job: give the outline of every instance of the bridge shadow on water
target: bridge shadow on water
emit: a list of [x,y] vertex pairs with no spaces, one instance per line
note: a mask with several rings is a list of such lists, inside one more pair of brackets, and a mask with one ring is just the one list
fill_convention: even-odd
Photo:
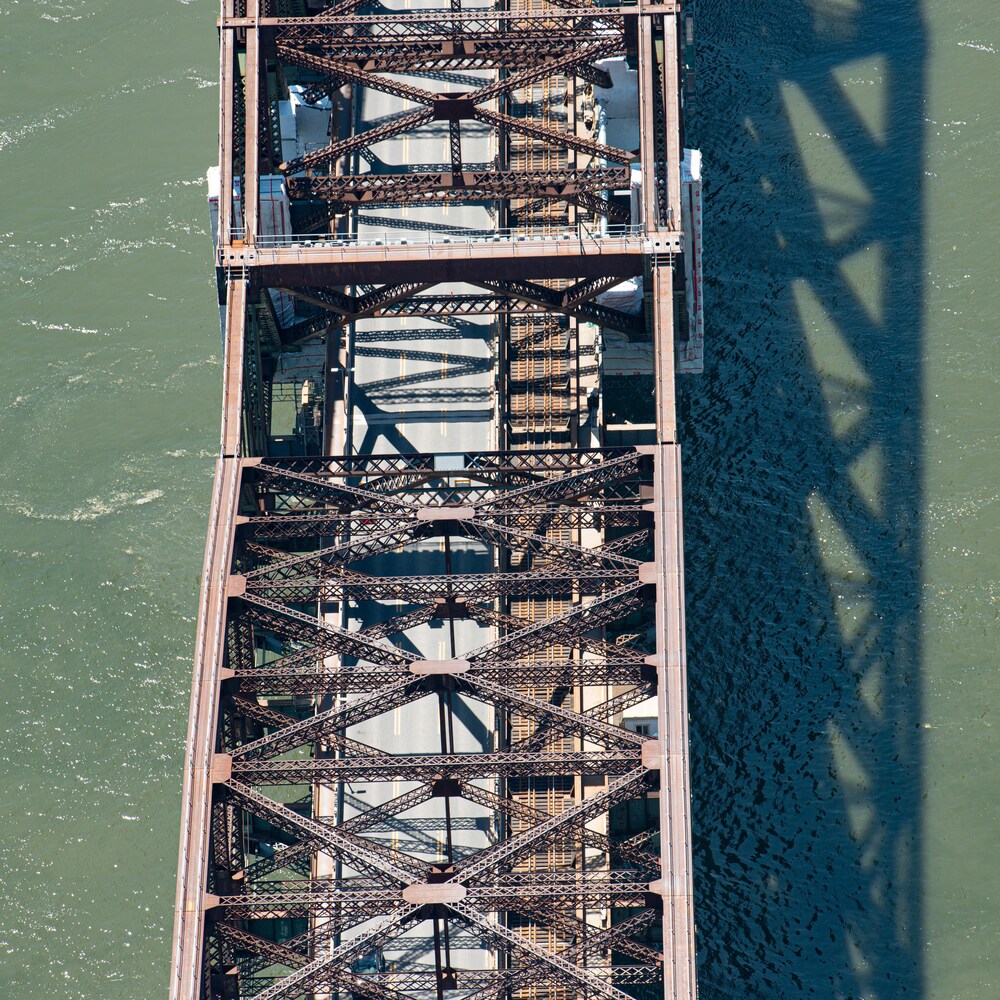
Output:
[[697,0],[698,93],[689,113],[688,143],[704,149],[706,183],[707,373],[682,382],[689,662],[700,996],[879,1000],[923,997],[921,863],[921,659],[923,247],[922,189],[925,41],[920,0]]

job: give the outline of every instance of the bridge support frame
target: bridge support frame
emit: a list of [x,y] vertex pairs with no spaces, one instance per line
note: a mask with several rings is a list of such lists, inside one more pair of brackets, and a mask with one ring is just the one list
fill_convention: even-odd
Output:
[[[406,997],[409,990],[473,989],[480,1000],[513,995],[631,998],[630,986],[654,987],[670,1000],[696,996],[690,834],[680,459],[674,404],[674,278],[684,243],[679,224],[680,103],[676,54],[680,3],[522,14],[456,10],[438,38],[416,17],[425,50],[405,34],[409,20],[358,14],[351,0],[315,17],[271,17],[265,0],[224,0],[221,34],[219,275],[226,308],[223,424],[202,589],[185,779],[171,999],[330,996]],[[439,282],[466,281],[489,294],[455,298],[455,309],[521,310],[643,334],[634,319],[593,301],[611,279],[645,276],[656,361],[656,432],[652,446],[474,452],[442,465],[433,454],[270,458],[259,330],[268,289],[287,291],[328,311],[328,319],[297,331],[273,330],[281,349],[373,316],[449,309],[432,295]],[[561,208],[578,238],[528,225],[495,236],[414,246],[369,246],[349,237],[271,244],[260,234],[259,174],[276,159],[265,66],[270,59],[324,71],[332,84],[402,92],[385,74],[394,51],[411,71],[497,68],[499,76],[456,109],[409,88],[435,120],[474,120],[494,128],[506,148],[513,135],[619,165],[535,171],[470,170],[453,130],[451,167],[386,182],[332,168],[390,135],[336,135],[323,155],[287,165],[291,192],[329,201],[330,219],[371,203],[492,202],[506,207],[535,199]],[[643,222],[613,232],[614,207],[601,191],[627,186],[626,154],[546,123],[521,121],[485,106],[546,77],[606,83],[594,60],[623,51],[634,56],[639,72]],[[425,698],[449,706],[458,698],[488,706],[503,723],[493,747],[477,752],[405,753],[357,742],[350,727]],[[459,798],[477,804],[493,826],[494,844],[441,862],[386,845],[378,836],[421,802]],[[491,573],[371,576],[363,560],[429,539],[457,537],[482,547],[494,564]],[[358,961],[405,939],[430,924],[437,953],[449,925],[492,955],[492,969],[404,968],[359,971]],[[468,618],[495,630],[496,639],[450,660],[428,661],[389,641],[419,624]],[[406,783],[402,793],[350,819],[316,814],[319,791],[351,781]],[[637,801],[658,802],[658,851],[641,837],[615,837],[613,812]],[[397,602],[400,612],[353,632],[330,622],[325,607],[356,601]],[[547,813],[516,792],[541,780],[570,788],[559,810]],[[629,730],[621,712],[649,698],[656,702],[656,735]],[[510,612],[516,601],[558,601],[559,611],[526,619]],[[284,847],[271,858],[253,848],[251,833],[265,827]],[[268,929],[274,920],[306,921],[305,930],[276,940]],[[653,649],[628,630],[651,615]],[[337,859],[336,873],[317,878],[318,857]],[[552,53],[539,59],[538,36],[553,38]],[[511,739],[511,719],[525,723],[529,735]],[[588,212],[596,228],[584,238],[578,225]],[[362,281],[382,286],[358,295],[347,290]],[[363,21],[372,35],[343,33]],[[240,178],[241,206],[231,195]]]

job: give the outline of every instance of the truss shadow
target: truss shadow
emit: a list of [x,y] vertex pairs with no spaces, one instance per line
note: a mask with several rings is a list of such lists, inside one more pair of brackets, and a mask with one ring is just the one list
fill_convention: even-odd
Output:
[[689,143],[704,150],[708,193],[706,210],[707,312],[715,355],[703,380],[684,383],[685,509],[696,903],[701,997],[920,998],[925,992],[921,955],[921,653],[923,252],[922,179],[925,37],[919,0],[895,0],[891,19],[873,0],[788,0],[747,6],[703,0],[698,4],[699,102],[689,119]]

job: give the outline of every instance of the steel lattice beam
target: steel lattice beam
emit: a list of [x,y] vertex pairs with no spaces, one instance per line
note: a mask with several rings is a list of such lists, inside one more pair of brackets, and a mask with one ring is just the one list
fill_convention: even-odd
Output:
[[[352,702],[298,722],[240,694],[229,704],[271,731],[229,749],[226,789],[233,803],[286,831],[308,849],[333,851],[370,880],[332,892],[310,881],[253,882],[267,890],[220,898],[219,910],[243,919],[312,914],[342,923],[392,909],[423,863],[402,856],[357,833],[373,832],[412,806],[431,799],[439,782],[452,782],[457,793],[532,822],[528,830],[458,862],[453,880],[469,883],[467,906],[509,911],[572,935],[582,927],[569,912],[582,905],[645,905],[647,881],[608,880],[599,874],[489,877],[553,843],[586,845],[608,857],[629,857],[655,873],[654,856],[640,848],[617,845],[587,826],[589,819],[642,792],[648,775],[637,754],[644,740],[612,723],[615,713],[647,692],[637,687],[581,713],[526,694],[509,682],[537,675],[551,682],[609,681],[620,668],[622,681],[635,683],[646,667],[588,633],[634,609],[643,585],[635,579],[640,563],[615,550],[551,542],[537,526],[599,515],[602,492],[626,482],[637,502],[643,466],[631,451],[588,457],[568,453],[543,460],[484,455],[466,463],[485,482],[473,499],[474,517],[419,520],[419,511],[451,488],[435,479],[433,463],[418,459],[355,463],[263,462],[248,466],[247,476],[261,496],[281,496],[271,515],[251,520],[274,538],[309,539],[317,528],[344,540],[312,552],[291,555],[253,540],[257,531],[246,531],[247,546],[257,563],[234,587],[246,625],[306,646],[261,667],[241,661],[233,680],[242,687],[368,691]],[[517,747],[491,754],[388,755],[344,737],[345,728],[431,692],[423,680],[406,672],[412,657],[372,640],[401,632],[443,614],[466,616],[504,628],[508,635],[469,653],[469,672],[454,679],[455,690],[536,721],[545,740],[577,734],[608,748],[580,754],[549,750],[537,740],[528,753]],[[537,564],[529,572],[370,579],[349,564],[439,534],[444,529]],[[336,834],[254,791],[260,785],[328,783],[345,780],[409,780],[419,782],[413,791],[339,826]],[[574,808],[551,817],[492,794],[475,783],[485,777],[575,774],[610,775],[609,788]],[[299,611],[295,605],[331,588],[374,598],[419,597],[427,602],[350,635]],[[574,606],[539,623],[500,613],[482,601],[505,591],[539,595],[589,578],[611,586],[590,603]],[[515,659],[549,645],[578,644],[597,660],[520,662]],[[342,748],[338,758],[287,759],[286,754],[312,744]],[[360,668],[321,666],[329,656],[348,653],[382,666]],[[287,968],[305,968],[309,956],[298,946],[281,946]],[[343,968],[323,967],[312,982],[344,986]],[[352,506],[346,513],[299,513],[316,503]],[[565,985],[581,981],[549,961],[546,974]],[[539,910],[531,900],[542,893],[568,910]],[[397,872],[395,888],[377,886],[378,867]],[[648,959],[649,953],[623,939],[617,948],[636,959]],[[260,947],[248,970],[279,954]],[[251,952],[252,939],[227,931],[229,944],[241,940]],[[578,503],[595,504],[593,516],[571,510]],[[638,508],[611,503],[622,517]],[[571,293],[583,297],[595,290],[584,285]]]
[[239,760],[232,762],[233,773],[243,781],[257,784],[304,785],[342,781],[428,781],[440,777],[469,780],[492,777],[544,777],[570,775],[624,775],[634,769],[639,759],[639,753],[615,750],[587,752],[478,753],[470,754],[388,755],[367,758],[354,756],[337,759],[271,760]]
[[538,171],[499,170],[485,171],[455,170],[439,173],[328,175],[289,178],[287,185],[292,197],[324,200],[347,206],[366,206],[403,203],[443,203],[457,201],[484,201],[517,198],[564,199],[606,190],[625,189],[629,186],[629,172],[626,168],[593,167],[589,168]]
[[[243,693],[275,696],[348,694],[373,691],[390,683],[399,676],[397,671],[366,668],[324,668],[285,670],[268,667],[239,669],[234,673],[235,680]],[[612,684],[634,684],[648,668],[643,664],[623,657],[620,662],[609,664],[592,660],[553,661],[549,660],[516,661],[480,661],[470,668],[470,675],[485,677],[503,683],[521,683],[536,687],[549,685],[560,686]],[[310,649],[302,655],[302,661],[321,662],[325,656],[322,650]]]
[[[523,28],[513,36],[508,32],[479,30],[457,41],[452,37],[435,37],[427,31],[391,35],[390,39],[376,35],[346,37],[318,30],[310,35],[283,33],[280,41],[286,51],[316,52],[347,64],[356,70],[368,73],[432,70],[509,69],[523,67],[531,58],[538,62],[574,52],[581,43],[595,43],[606,37],[607,29],[579,27],[574,30],[552,26],[539,28]],[[431,24],[424,27],[440,28],[440,36],[447,32],[444,24]],[[296,62],[296,56],[288,56],[290,62]]]

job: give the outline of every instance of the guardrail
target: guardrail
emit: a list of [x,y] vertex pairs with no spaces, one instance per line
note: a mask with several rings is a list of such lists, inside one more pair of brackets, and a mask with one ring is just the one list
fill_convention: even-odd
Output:
[[[331,234],[265,234],[256,236],[255,245],[260,248],[303,246],[331,248],[400,247],[481,243],[570,242],[596,243],[605,240],[643,240],[647,237],[642,226],[635,225],[608,227],[604,230],[590,231],[583,227],[523,230],[519,229],[471,230],[462,229],[407,232],[404,236],[397,231],[367,230],[356,236],[344,237]],[[232,237],[238,240],[243,238],[243,231],[233,229]]]

